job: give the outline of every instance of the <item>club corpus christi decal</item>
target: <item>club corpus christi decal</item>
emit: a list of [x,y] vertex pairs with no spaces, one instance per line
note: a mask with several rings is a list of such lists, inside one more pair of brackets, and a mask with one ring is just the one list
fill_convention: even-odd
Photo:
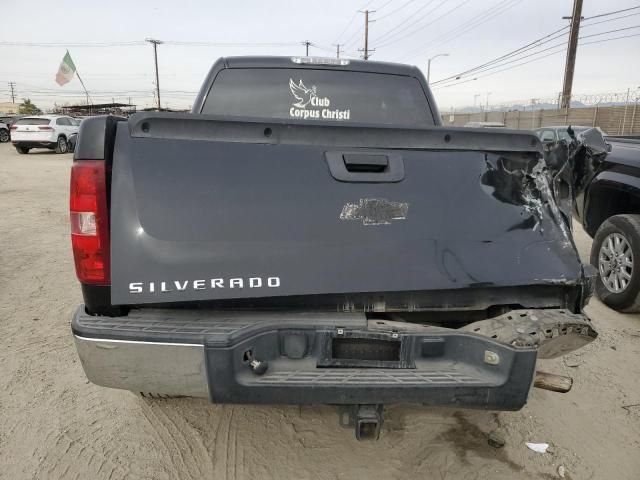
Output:
[[331,108],[331,100],[327,97],[319,97],[317,94],[317,88],[314,84],[308,89],[300,79],[297,84],[290,77],[289,88],[294,100],[289,112],[291,118],[305,119],[350,120],[350,109],[343,110]]

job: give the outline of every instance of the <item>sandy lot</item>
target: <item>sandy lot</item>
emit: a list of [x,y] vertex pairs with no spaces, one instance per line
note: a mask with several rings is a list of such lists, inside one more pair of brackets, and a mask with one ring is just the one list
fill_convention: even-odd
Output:
[[[332,407],[252,406],[213,405],[199,399],[146,400],[127,392],[97,387],[87,382],[75,353],[70,330],[70,317],[82,297],[73,270],[68,229],[68,178],[71,156],[45,152],[19,156],[9,144],[0,144],[0,478],[15,479],[47,478],[110,479],[132,478],[301,479],[402,478],[457,479],[559,478],[558,466],[564,466],[566,479],[640,479],[640,315],[620,315],[593,299],[587,309],[601,335],[594,344],[567,358],[544,362],[542,369],[575,377],[574,389],[565,395],[534,389],[527,406],[520,412],[499,413],[402,406],[388,406],[381,440],[374,443],[357,443],[351,430],[340,428]],[[487,444],[487,435],[495,430],[505,436],[506,447],[497,450]],[[553,447],[544,455],[526,449],[525,442],[549,442]],[[590,241],[580,230],[577,235],[582,255],[586,258]]]

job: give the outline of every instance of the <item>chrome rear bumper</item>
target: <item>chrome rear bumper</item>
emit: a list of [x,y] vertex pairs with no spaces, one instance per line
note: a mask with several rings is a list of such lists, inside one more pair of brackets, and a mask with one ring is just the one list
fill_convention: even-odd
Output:
[[209,397],[205,365],[204,346],[195,344],[134,341],[90,338],[74,335],[77,351],[86,375],[92,383],[102,386],[144,393],[159,393],[174,396]]

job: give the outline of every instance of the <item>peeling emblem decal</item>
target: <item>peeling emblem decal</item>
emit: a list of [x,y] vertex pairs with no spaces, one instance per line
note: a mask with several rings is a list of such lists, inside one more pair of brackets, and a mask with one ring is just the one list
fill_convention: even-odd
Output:
[[340,220],[361,220],[364,225],[384,225],[391,224],[391,220],[405,220],[407,216],[409,205],[408,203],[396,202],[378,198],[372,198],[368,199],[361,199],[356,203],[348,203],[343,206],[340,216]]
[[306,87],[301,78],[297,84],[290,77],[289,84],[289,89],[294,99],[292,106],[289,111],[290,117],[304,119],[350,120],[350,109],[343,110],[331,108],[331,100],[327,97],[319,97],[317,94],[317,88],[314,84],[310,88]]

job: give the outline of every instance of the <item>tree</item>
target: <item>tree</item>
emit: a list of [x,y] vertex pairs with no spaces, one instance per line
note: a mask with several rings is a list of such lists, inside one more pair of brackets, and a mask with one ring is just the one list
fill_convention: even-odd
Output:
[[23,101],[19,106],[19,114],[30,115],[38,114],[42,113],[40,109],[34,104],[32,103],[30,99],[23,99]]

